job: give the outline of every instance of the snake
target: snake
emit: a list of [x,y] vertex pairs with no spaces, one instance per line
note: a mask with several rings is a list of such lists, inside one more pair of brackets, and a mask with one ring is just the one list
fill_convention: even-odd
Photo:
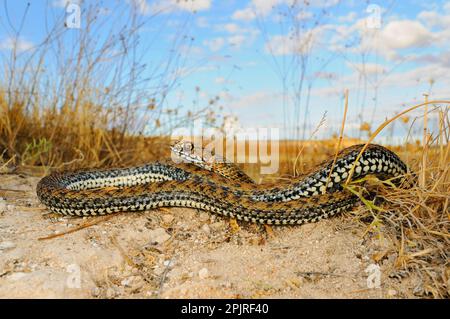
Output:
[[170,159],[157,161],[138,166],[102,169],[83,169],[68,171],[55,171],[44,177],[38,182],[36,190],[39,199],[51,212],[72,216],[95,216],[123,212],[147,211],[164,207],[183,207],[196,209],[246,222],[273,225],[298,225],[317,221],[351,210],[361,201],[359,197],[344,186],[346,179],[353,181],[372,175],[381,180],[392,179],[402,179],[409,171],[407,165],[392,151],[380,145],[374,144],[359,144],[343,149],[331,158],[314,167],[310,172],[287,180],[268,183],[256,183],[235,164],[218,157],[205,158],[191,142],[181,141],[171,146],[172,155],[176,155],[177,161]]

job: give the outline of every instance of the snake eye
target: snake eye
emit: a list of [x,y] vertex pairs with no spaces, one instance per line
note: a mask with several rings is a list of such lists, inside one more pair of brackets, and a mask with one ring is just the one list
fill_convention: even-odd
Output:
[[183,145],[183,150],[187,153],[189,153],[193,151],[194,147],[193,148],[193,143],[189,142],[185,142]]

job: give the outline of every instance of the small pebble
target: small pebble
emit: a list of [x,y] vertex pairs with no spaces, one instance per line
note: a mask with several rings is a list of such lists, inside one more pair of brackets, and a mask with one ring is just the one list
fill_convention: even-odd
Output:
[[393,289],[389,289],[387,293],[387,295],[392,297],[396,295],[397,295],[397,291]]
[[26,273],[22,272],[18,272],[11,274],[8,278],[11,280],[16,281],[21,279],[25,277],[26,277]]
[[130,287],[131,285],[132,280],[133,282],[133,277],[130,277],[126,278],[121,281],[121,285],[126,287]]
[[201,229],[205,234],[210,234],[210,227],[206,224],[204,224]]
[[116,293],[116,291],[112,288],[108,288],[106,292],[106,298],[109,298],[110,299],[115,297]]
[[172,260],[165,260],[163,263],[163,264],[165,267],[172,266]]
[[208,276],[208,269],[206,268],[202,268],[199,272],[198,274],[200,279],[206,279]]
[[16,246],[13,242],[9,241],[4,241],[0,243],[0,250],[7,250],[15,248]]
[[6,211],[7,207],[6,202],[2,199],[0,197],[0,212]]
[[101,293],[101,292],[100,288],[96,287],[92,289],[91,293],[93,297],[99,297]]
[[201,214],[200,212],[199,220],[203,222],[205,222],[209,220],[210,216],[210,214],[203,212]]

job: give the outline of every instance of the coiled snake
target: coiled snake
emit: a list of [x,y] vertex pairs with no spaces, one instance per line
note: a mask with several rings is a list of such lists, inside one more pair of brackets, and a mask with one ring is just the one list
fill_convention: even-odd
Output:
[[[172,161],[161,161],[136,167],[98,170],[84,170],[51,174],[40,180],[37,186],[37,197],[53,212],[68,215],[82,216],[103,215],[117,212],[149,210],[160,207],[191,207],[249,222],[279,225],[293,225],[317,221],[350,209],[358,202],[358,197],[342,187],[363,145],[356,145],[342,150],[335,160],[326,161],[305,176],[294,178],[288,182],[282,182],[275,184],[256,184],[232,163],[210,163],[195,155],[192,144],[179,143],[172,146],[172,152],[191,162],[177,164]],[[407,172],[407,167],[395,153],[379,145],[370,144],[356,163],[352,179],[361,178],[372,173],[380,179],[404,176]]]

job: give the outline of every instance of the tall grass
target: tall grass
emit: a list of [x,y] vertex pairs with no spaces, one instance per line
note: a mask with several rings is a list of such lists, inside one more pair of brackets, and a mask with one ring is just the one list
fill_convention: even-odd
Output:
[[[177,82],[185,61],[184,56],[192,38],[187,36],[189,29],[182,25],[176,34],[166,54],[159,52],[164,57],[161,61],[155,56],[154,61],[142,60],[142,54],[154,49],[156,32],[150,30],[165,27],[156,24],[157,12],[149,16],[138,14],[135,7],[119,0],[106,12],[101,3],[82,6],[80,29],[69,29],[64,26],[66,17],[64,10],[59,10],[53,19],[49,19],[48,32],[39,43],[24,51],[20,44],[23,38],[21,29],[6,30],[15,45],[1,55],[0,72],[4,75],[0,81],[0,161],[8,162],[8,167],[17,168],[36,166],[71,168],[83,166],[125,165],[154,159],[167,152],[166,139],[148,137],[148,135],[168,134],[172,127],[204,115],[204,109],[183,114],[166,103],[166,98]],[[27,7],[24,3],[23,15],[18,25],[29,19]],[[48,14],[55,13],[49,3],[47,10]]]

